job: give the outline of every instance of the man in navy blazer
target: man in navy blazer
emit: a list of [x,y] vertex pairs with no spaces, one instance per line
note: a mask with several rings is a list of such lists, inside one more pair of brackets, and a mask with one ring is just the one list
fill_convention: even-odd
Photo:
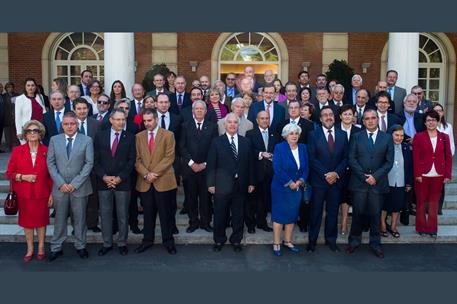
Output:
[[174,85],[175,85],[175,93],[170,93],[169,97],[170,103],[170,112],[175,114],[177,115],[181,113],[182,109],[184,109],[184,108],[192,105],[192,102],[189,93],[185,92],[186,85],[186,81],[184,77],[185,76],[179,76],[177,77],[176,77]]
[[353,135],[350,142],[349,153],[349,164],[352,170],[349,185],[349,190],[352,191],[353,199],[353,211],[351,229],[349,239],[349,245],[346,250],[348,253],[352,253],[360,246],[362,238],[362,216],[365,215],[369,217],[370,223],[370,247],[377,257],[383,258],[384,254],[380,242],[380,218],[384,195],[389,191],[389,185],[387,176],[393,165],[394,157],[394,149],[391,135],[381,132],[378,127],[378,118],[376,110],[372,109],[367,109],[363,115],[363,123],[367,129]]
[[257,127],[257,123],[256,118],[259,111],[265,111],[269,112],[270,116],[270,128],[276,129],[279,124],[285,119],[285,112],[284,108],[273,101],[274,97],[275,89],[273,85],[268,84],[263,87],[263,94],[264,100],[261,102],[256,102],[252,104],[249,110],[248,114],[248,118],[254,125],[254,127]]
[[111,104],[110,97],[105,94],[103,94],[99,96],[97,100],[97,104],[98,114],[93,115],[93,118],[100,122],[101,124],[101,130],[105,130],[111,127],[110,121],[109,120],[111,109]]
[[63,118],[64,114],[70,111],[69,109],[65,108],[65,98],[62,92],[58,91],[54,91],[50,96],[50,102],[52,106],[52,110],[47,112],[43,116],[43,122],[46,131],[45,136],[42,141],[44,145],[48,146],[51,137],[58,134],[62,132],[61,126],[61,122]]
[[79,86],[80,92],[80,96],[85,96],[89,95],[89,91],[87,87],[89,83],[93,78],[93,75],[91,71],[89,70],[83,70],[80,76],[80,82]]
[[348,153],[349,147],[346,132],[334,127],[335,117],[332,107],[324,106],[320,112],[320,121],[322,126],[309,133],[308,143],[308,147],[310,171],[309,180],[312,187],[312,191],[310,217],[309,242],[307,249],[308,252],[314,252],[321,224],[324,204],[325,200],[326,219],[325,220],[325,240],[330,249],[335,252],[339,251],[336,242],[338,231],[338,210],[344,184],[342,179],[346,171]]

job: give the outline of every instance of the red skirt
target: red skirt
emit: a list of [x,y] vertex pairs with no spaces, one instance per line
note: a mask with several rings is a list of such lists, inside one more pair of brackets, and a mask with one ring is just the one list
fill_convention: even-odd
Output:
[[49,216],[48,199],[30,199],[26,198],[18,197],[18,225],[24,228],[39,228],[50,224]]

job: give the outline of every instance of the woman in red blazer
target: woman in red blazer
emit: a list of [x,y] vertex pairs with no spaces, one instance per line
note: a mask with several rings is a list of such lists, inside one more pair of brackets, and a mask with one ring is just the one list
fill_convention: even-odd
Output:
[[[441,194],[442,184],[450,181],[452,172],[452,156],[450,148],[449,136],[437,130],[439,119],[439,115],[436,111],[432,110],[424,114],[424,120],[427,130],[416,134],[413,141],[413,165],[415,181],[416,201],[416,230],[420,235],[429,234],[432,238],[437,238],[437,222],[438,206]],[[428,218],[426,218],[426,208],[428,205]]]
[[52,181],[47,168],[46,160],[48,148],[40,143],[45,133],[45,128],[41,123],[35,120],[32,120],[25,123],[22,129],[22,134],[27,143],[13,149],[8,165],[6,174],[13,184],[13,188],[17,195],[19,211],[18,225],[23,227],[27,243],[27,252],[24,258],[24,262],[31,262],[33,255],[33,250],[34,229],[37,229],[38,243],[38,249],[37,260],[43,260],[45,257],[45,248],[44,246],[46,227],[49,223],[49,209],[52,205],[52,198],[51,193],[52,185]]

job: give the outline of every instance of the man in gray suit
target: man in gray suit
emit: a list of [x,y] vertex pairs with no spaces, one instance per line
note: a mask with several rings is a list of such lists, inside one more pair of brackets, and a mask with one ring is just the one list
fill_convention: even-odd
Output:
[[76,116],[73,112],[69,112],[64,115],[61,125],[64,132],[51,138],[49,145],[47,160],[47,166],[53,181],[52,195],[54,199],[54,208],[56,212],[54,226],[54,234],[51,243],[51,251],[48,260],[52,261],[63,254],[62,245],[67,236],[67,219],[70,207],[71,209],[72,221],[75,234],[75,247],[79,256],[83,259],[88,258],[88,253],[86,249],[86,234],[87,230],[86,221],[86,212],[88,197],[92,192],[92,188],[89,176],[93,167],[94,159],[93,143],[91,138],[78,132],[78,121]]
[[[246,105],[243,99],[239,97],[236,97],[232,102],[231,107],[231,111],[236,114],[239,118],[240,119],[239,121],[238,134],[242,136],[245,136],[247,131],[253,129],[253,123],[246,118],[245,118],[244,114]],[[225,122],[226,124],[226,120],[225,118],[218,121],[218,131],[219,135],[222,135],[226,133]]]
[[384,256],[380,242],[380,234],[379,230],[381,210],[385,193],[389,192],[389,187],[387,177],[388,173],[393,166],[394,152],[393,142],[391,136],[386,133],[382,132],[378,129],[378,115],[375,109],[368,109],[363,114],[363,123],[366,129],[351,136],[349,151],[349,162],[352,172],[349,184],[349,189],[353,195],[353,211],[351,229],[349,239],[349,245],[346,250],[348,253],[352,253],[360,246],[362,237],[363,215],[368,216],[370,221],[370,247],[377,257],[383,258]]
[[403,111],[403,101],[406,95],[406,91],[404,88],[396,86],[396,84],[398,77],[398,72],[394,70],[389,70],[386,74],[386,81],[388,85],[387,91],[394,102],[395,104],[395,111],[397,114]]

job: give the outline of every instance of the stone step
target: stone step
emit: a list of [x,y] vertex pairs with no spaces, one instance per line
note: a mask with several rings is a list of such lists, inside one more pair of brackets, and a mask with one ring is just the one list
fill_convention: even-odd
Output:
[[[439,226],[438,233],[438,238],[434,239],[428,236],[420,236],[415,233],[414,227],[410,226],[399,226],[398,229],[401,236],[397,240],[390,235],[386,238],[382,238],[381,242],[385,244],[398,244],[403,243],[407,244],[414,243],[421,243],[425,244],[432,243],[457,243],[457,225],[451,226]],[[174,235],[176,244],[213,244],[213,234],[200,229],[190,234],[182,230],[178,235]],[[16,225],[0,225],[0,242],[25,242],[24,232],[22,228]],[[273,240],[273,232],[258,231],[254,234],[247,234],[246,231],[242,242],[244,245],[251,244],[272,244]],[[293,235],[293,242],[302,245],[308,243],[308,238],[307,233],[301,233],[296,229]],[[102,243],[102,237],[100,233],[95,233],[87,231],[87,243]],[[128,244],[137,244],[141,243],[143,235],[135,235],[130,233],[128,239]],[[53,232],[53,226],[48,226],[46,233],[46,241],[50,242]],[[347,244],[347,236],[338,235],[337,244]],[[156,228],[156,243],[161,243],[160,229]],[[368,244],[369,238],[368,233],[363,233],[362,243]],[[318,244],[325,244],[322,230],[318,239]],[[73,242],[75,237],[69,235],[66,242]],[[230,227],[227,232],[228,237],[231,232]],[[69,225],[68,229],[69,233],[72,229]],[[113,235],[113,239],[116,240],[117,235]]]
[[444,201],[443,208],[448,209],[456,210],[457,208],[457,194],[453,194],[455,195],[446,195]]
[[457,195],[457,183],[450,183],[446,185],[445,186],[445,193],[446,197],[448,195]]

